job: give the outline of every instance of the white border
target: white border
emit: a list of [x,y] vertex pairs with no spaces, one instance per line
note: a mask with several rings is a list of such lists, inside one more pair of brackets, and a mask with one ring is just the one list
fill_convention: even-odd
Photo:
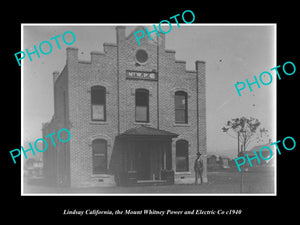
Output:
[[[277,196],[277,154],[274,154],[275,159],[274,184],[274,193],[238,193],[234,194],[228,193],[187,193],[146,193],[113,193],[109,194],[103,193],[96,194],[84,193],[37,193],[36,194],[23,192],[23,158],[21,153],[21,196]],[[21,48],[22,50],[24,45],[23,40],[23,30],[24,26],[147,26],[158,25],[158,23],[124,23],[120,24],[116,23],[107,23],[103,24],[99,23],[92,24],[80,23],[67,23],[69,24],[61,23],[21,23]],[[275,65],[277,65],[277,23],[228,23],[224,24],[220,23],[205,23],[201,24],[197,23],[192,23],[190,24],[180,24],[180,26],[274,26],[275,31],[274,46],[275,51],[273,60]],[[23,61],[21,61],[21,146],[23,146],[23,135],[24,137],[23,128],[23,90],[23,80],[24,82],[23,73]],[[275,129],[272,134],[272,138],[274,136],[277,141],[277,126],[276,122],[277,116],[277,106],[276,102],[277,98],[277,79],[275,79],[275,84],[273,85],[274,91],[274,95],[273,102],[275,110],[274,111],[274,117]],[[166,26],[166,23],[161,25]],[[177,23],[171,23],[173,25]]]

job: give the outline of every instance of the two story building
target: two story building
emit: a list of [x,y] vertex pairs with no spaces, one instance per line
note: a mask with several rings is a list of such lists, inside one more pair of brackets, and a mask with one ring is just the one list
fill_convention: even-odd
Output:
[[126,35],[124,26],[116,26],[116,43],[103,43],[104,52],[92,51],[90,61],[83,61],[78,58],[78,48],[66,48],[66,64],[62,72],[53,72],[54,96],[54,114],[50,122],[43,124],[43,137],[62,128],[67,128],[71,134],[70,142],[62,143],[57,141],[58,145],[53,148],[49,145],[43,156],[45,177],[49,185],[76,187],[122,185],[132,185],[154,181],[168,184],[179,183],[194,183],[194,162],[197,152],[201,152],[204,165],[203,180],[207,183],[206,142],[206,127],[205,62],[201,61],[195,61],[195,70],[186,70],[186,61],[176,60],[174,50],[165,49],[165,36],[161,32],[159,38],[151,40],[145,38],[140,40],[142,45],[138,45],[133,33],[145,27],[138,26],[130,34]]

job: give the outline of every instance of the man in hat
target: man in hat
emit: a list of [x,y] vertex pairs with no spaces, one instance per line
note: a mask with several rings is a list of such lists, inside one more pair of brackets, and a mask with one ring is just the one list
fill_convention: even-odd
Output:
[[195,178],[195,184],[199,183],[198,182],[198,179],[200,176],[201,182],[202,185],[203,181],[202,175],[203,171],[203,162],[201,158],[200,159],[201,153],[199,152],[197,152],[197,157],[194,164]]

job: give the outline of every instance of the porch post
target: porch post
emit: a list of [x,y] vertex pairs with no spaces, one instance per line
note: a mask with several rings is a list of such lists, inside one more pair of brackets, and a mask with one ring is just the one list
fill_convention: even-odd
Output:
[[166,142],[165,147],[166,145],[166,169],[168,170],[172,170],[172,145],[171,147],[172,142],[171,141],[167,141],[169,142]]
[[166,153],[165,144],[164,142],[161,146],[163,157],[163,168],[161,169],[165,170],[166,168]]

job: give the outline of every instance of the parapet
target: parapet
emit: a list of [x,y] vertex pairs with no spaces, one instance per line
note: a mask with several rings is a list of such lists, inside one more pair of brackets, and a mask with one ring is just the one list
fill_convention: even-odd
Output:
[[67,63],[72,62],[78,62],[78,48],[74,47],[68,47],[67,49],[66,47],[67,55]]
[[104,53],[97,51],[93,51],[90,53],[91,57],[91,62],[92,64],[96,64],[100,62],[102,58],[103,59],[105,57],[105,53]]

